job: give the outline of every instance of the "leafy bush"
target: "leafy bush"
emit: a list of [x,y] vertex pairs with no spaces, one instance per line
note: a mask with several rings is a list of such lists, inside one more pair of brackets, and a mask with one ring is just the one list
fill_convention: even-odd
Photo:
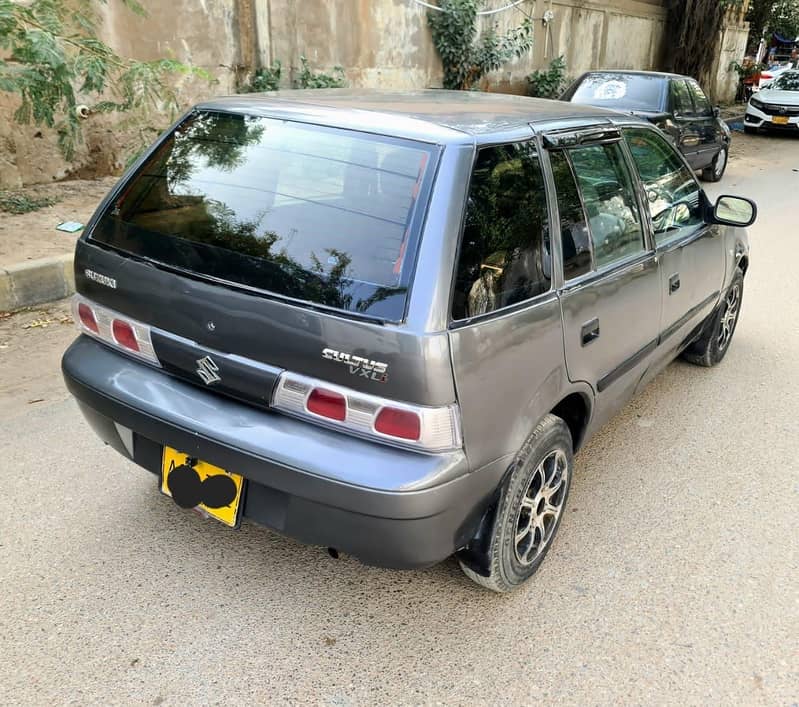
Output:
[[477,12],[483,0],[439,0],[440,11],[429,10],[428,15],[428,24],[431,30],[434,45],[442,61],[444,72],[443,88],[467,90],[475,86],[486,73],[500,68],[503,64],[528,52],[533,46],[532,22],[527,18],[518,28],[510,30],[506,35],[497,35],[496,26],[491,26],[478,37]]
[[309,68],[307,59],[304,55],[300,57],[301,67],[300,72],[295,82],[295,88],[303,89],[308,88],[314,89],[319,88],[338,88],[347,86],[343,67],[337,65],[333,69],[333,75],[313,71]]
[[56,197],[48,197],[29,196],[21,192],[0,192],[0,212],[4,212],[17,215],[32,212],[42,208],[50,206],[58,202]]
[[568,81],[566,75],[566,62],[564,56],[559,56],[551,61],[547,69],[538,70],[533,72],[526,77],[528,84],[528,95],[535,97],[548,98],[554,99],[559,97],[567,85]]
[[[83,137],[76,94],[96,97],[98,101],[91,109],[101,112],[144,110],[166,106],[174,111],[178,107],[176,95],[171,84],[174,74],[194,73],[210,80],[206,72],[170,59],[141,62],[121,57],[97,37],[99,0],[30,0],[24,3],[13,0],[0,0],[0,57],[0,91],[17,94],[22,101],[13,118],[20,124],[33,123],[57,129],[59,137],[59,146],[66,159],[73,159],[75,145]],[[118,0],[138,15],[146,14],[137,0]]]
[[275,91],[279,89],[282,69],[282,65],[280,60],[275,60],[270,67],[263,67],[256,70],[246,83],[240,84],[237,88],[237,93],[249,93],[269,91]]

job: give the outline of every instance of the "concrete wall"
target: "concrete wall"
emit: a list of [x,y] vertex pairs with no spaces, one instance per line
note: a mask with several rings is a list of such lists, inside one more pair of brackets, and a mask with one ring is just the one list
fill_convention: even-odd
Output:
[[[410,0],[176,0],[166,3],[142,0],[150,16],[141,19],[116,2],[104,6],[104,38],[122,55],[145,59],[169,56],[203,67],[219,79],[215,85],[183,79],[180,84],[181,102],[187,106],[206,95],[232,93],[236,77],[278,58],[284,63],[284,82],[288,85],[303,53],[314,68],[328,70],[337,64],[344,67],[351,86],[408,88],[441,86],[441,67],[427,27],[427,10]],[[571,76],[592,68],[657,68],[663,48],[665,19],[664,0],[533,0],[483,22],[496,22],[500,30],[519,25],[526,13],[536,19],[534,47],[530,54],[487,77],[483,89],[521,92],[525,90],[524,76],[560,54],[565,55]],[[118,170],[132,147],[141,139],[138,129],[116,117],[92,116],[87,120],[86,141],[70,165],[60,159],[52,132],[17,125],[9,118],[16,102],[0,93],[0,188],[78,175],[105,174]],[[547,28],[539,19],[551,8],[555,18]],[[491,0],[489,7],[499,7],[501,0]]]
[[[427,25],[427,10],[410,0],[302,0],[251,0],[263,16],[269,16],[268,34],[257,33],[260,59],[269,64],[275,57],[292,66],[298,66],[300,54],[304,54],[317,66],[328,68],[338,65],[345,67],[349,82],[354,85],[392,87],[441,87],[441,69]],[[530,53],[489,76],[484,89],[525,91],[525,76],[561,54],[565,55],[570,73],[574,75],[592,68],[629,68],[652,69],[657,67],[662,47],[666,13],[662,0],[538,0],[482,20],[483,27],[493,24],[501,31],[518,26],[528,14],[535,19],[534,48]],[[554,19],[548,28],[540,19],[549,8],[554,12]],[[291,75],[285,75],[286,83],[290,85]],[[487,7],[504,4],[497,1]]]

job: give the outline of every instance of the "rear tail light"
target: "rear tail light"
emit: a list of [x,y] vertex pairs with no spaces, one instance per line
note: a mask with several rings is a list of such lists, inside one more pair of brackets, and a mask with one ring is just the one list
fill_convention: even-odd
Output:
[[134,352],[139,352],[140,350],[133,327],[126,321],[115,318],[112,323],[112,332],[114,340],[121,346]]
[[86,299],[79,295],[75,295],[73,302],[74,319],[80,331],[117,349],[156,365],[160,365],[151,341],[150,327],[146,325]]
[[84,302],[80,302],[77,306],[78,319],[85,328],[96,334],[99,334],[99,328],[93,312],[90,306]]
[[311,413],[334,420],[344,421],[346,417],[346,399],[342,394],[319,388],[312,390],[306,402],[306,409]]
[[419,415],[416,412],[388,407],[381,409],[376,418],[374,424],[375,430],[385,435],[414,441],[419,439],[421,432],[421,423]]
[[279,378],[272,399],[272,407],[283,412],[319,423],[341,431],[384,442],[429,452],[446,451],[462,447],[459,412],[456,404],[437,407],[418,406],[385,399],[296,374],[285,372]]

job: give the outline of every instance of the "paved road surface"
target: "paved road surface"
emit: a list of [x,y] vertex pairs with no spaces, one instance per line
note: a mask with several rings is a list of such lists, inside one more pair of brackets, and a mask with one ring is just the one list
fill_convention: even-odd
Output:
[[45,315],[23,314],[0,323],[0,657],[0,693],[7,704],[313,703],[326,705],[511,702],[737,704],[795,705],[799,700],[799,469],[795,450],[799,435],[799,311],[797,304],[799,140],[738,138],[746,146],[715,193],[738,192],[758,198],[762,216],[752,232],[753,248],[741,322],[726,362],[712,372],[676,362],[580,453],[569,506],[558,541],[533,583],[511,596],[488,595],[462,577],[454,560],[424,572],[404,573],[366,568],[249,525],[237,533],[179,510],[156,491],[154,478],[100,446],[63,390],[54,368],[70,333],[62,326],[20,328]]

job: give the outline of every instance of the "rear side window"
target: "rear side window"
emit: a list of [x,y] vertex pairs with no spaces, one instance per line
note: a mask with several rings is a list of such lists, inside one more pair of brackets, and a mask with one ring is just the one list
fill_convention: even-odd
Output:
[[551,265],[548,215],[543,175],[535,147],[530,142],[483,148],[478,153],[472,177],[454,287],[452,317],[457,320],[483,314],[530,299],[550,289]]
[[694,109],[696,115],[706,117],[712,115],[712,108],[707,98],[699,85],[694,81],[687,81],[688,87],[693,99]]
[[685,116],[692,115],[694,111],[691,96],[687,86],[684,80],[671,80],[670,87],[672,107],[672,111],[676,114]]
[[592,268],[591,237],[586,218],[570,164],[564,152],[560,151],[552,151],[550,157],[557,196],[563,257],[563,273],[565,281],[588,273]]
[[183,270],[309,302],[393,320],[403,316],[420,227],[436,157],[435,148],[420,143],[254,116],[201,111],[184,121],[138,171],[98,223],[90,238],[130,253]]

